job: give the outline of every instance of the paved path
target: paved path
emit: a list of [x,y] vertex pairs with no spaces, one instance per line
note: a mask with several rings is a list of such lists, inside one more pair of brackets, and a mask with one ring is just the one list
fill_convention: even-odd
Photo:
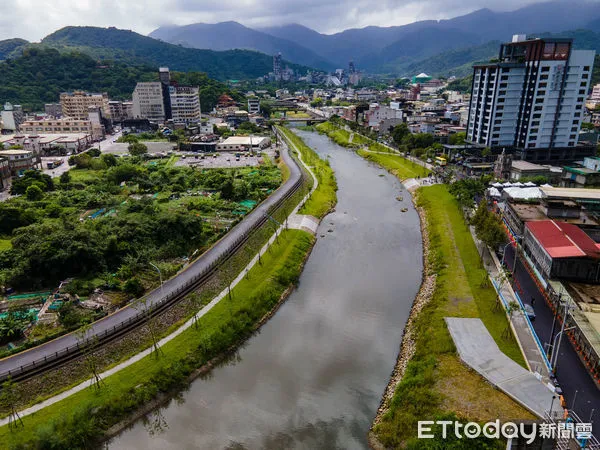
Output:
[[[286,182],[245,217],[243,221],[230,230],[225,236],[185,269],[172,278],[164,282],[163,286],[157,288],[146,295],[146,308],[158,303],[165,297],[173,294],[183,286],[193,282],[196,278],[222,257],[235,242],[252,229],[257,222],[263,219],[264,215],[274,203],[280,200],[301,177],[300,167],[286,151],[282,151],[281,156],[286,164],[290,169],[290,176]],[[71,333],[41,345],[0,360],[0,374],[19,371],[21,366],[27,366],[70,348],[78,345],[78,338],[76,333]],[[128,320],[134,320],[140,313],[139,305],[133,303],[102,319],[93,323],[91,327],[90,336],[98,336],[112,331],[115,327]]]
[[[95,380],[91,378],[76,386],[19,412],[20,417],[25,417],[62,400],[93,385]],[[159,341],[158,346],[161,347],[165,344],[181,334],[195,323],[196,319],[199,319],[209,312],[217,303],[228,295],[229,288],[225,288],[221,293],[205,306],[193,317],[172,333]],[[285,224],[280,226],[266,244],[261,248],[259,252],[240,273],[231,284],[232,289],[241,281],[245,278],[246,274],[259,260],[259,255],[263,255],[275,241],[277,237],[285,227]],[[312,194],[319,184],[314,174],[302,159],[301,155],[298,151],[298,157],[300,161],[312,176],[314,181],[313,186],[310,191],[293,210],[288,219],[288,226],[291,218],[300,218],[314,223],[318,226],[318,219],[311,216],[300,215],[297,213],[300,208]],[[106,371],[99,375],[103,379],[116,373],[150,355],[153,350],[152,346],[125,361]],[[0,427],[9,424],[9,417],[0,420]]]
[[319,223],[319,220],[312,216],[308,215],[292,214],[288,219],[287,224],[288,228],[296,229],[300,229],[311,233],[316,234]]
[[460,357],[463,362],[475,370],[485,378],[495,387],[502,391],[540,418],[545,418],[551,406],[556,418],[562,417],[563,411],[557,398],[553,400],[553,392],[532,373],[525,369],[501,352],[481,320],[477,318],[453,318],[447,317],[445,320]]
[[[549,382],[549,368],[546,360],[542,353],[541,344],[534,333],[531,325],[522,309],[520,309],[512,314],[511,325],[527,364],[531,371],[540,375],[545,382]],[[494,286],[505,306],[512,302],[520,304],[521,308],[523,307],[517,298],[513,289],[508,280],[502,281],[500,274],[501,272],[501,263],[497,258],[476,236],[473,227],[470,228],[475,243]]]

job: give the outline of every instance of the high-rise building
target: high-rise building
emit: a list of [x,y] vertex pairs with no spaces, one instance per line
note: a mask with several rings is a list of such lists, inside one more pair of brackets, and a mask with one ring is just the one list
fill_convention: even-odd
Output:
[[153,122],[157,122],[161,123],[166,121],[163,93],[163,84],[160,82],[138,82],[132,95],[133,99],[132,112],[134,119],[147,119]]
[[110,118],[110,111],[108,93],[89,93],[82,91],[76,91],[71,93],[60,93],[60,102],[63,116],[83,120],[88,118],[89,107],[100,107],[105,117]]
[[[187,124],[200,122],[201,112],[199,96],[199,87],[189,86],[181,86],[171,80],[169,68],[159,68],[159,82],[138,82],[133,93],[132,113],[133,119],[147,119],[153,122],[164,123],[171,120],[176,124]],[[123,103],[123,113],[127,116],[127,105]]]
[[199,87],[171,85],[169,88],[171,113],[173,122],[175,124],[186,124],[198,123],[201,118],[201,109],[199,97]]
[[282,57],[281,53],[277,53],[279,54],[273,56],[273,73],[276,81],[280,81],[282,78],[282,69],[283,71],[282,62]]
[[524,160],[535,161],[572,161],[594,153],[595,149],[577,145],[579,132],[583,116],[583,109],[589,86],[595,51],[573,50],[572,39],[545,38],[528,40],[524,35],[514,35],[512,42],[501,45],[498,62],[475,65],[467,129],[467,141],[477,145],[489,147],[499,153],[503,148]]

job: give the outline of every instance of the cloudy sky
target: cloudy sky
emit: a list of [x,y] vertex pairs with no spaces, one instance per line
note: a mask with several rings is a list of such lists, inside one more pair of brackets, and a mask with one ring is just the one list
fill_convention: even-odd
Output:
[[450,18],[485,7],[498,11],[512,10],[542,0],[338,0],[118,0],[0,0],[0,39],[18,37],[36,42],[46,35],[64,26],[71,25],[114,26],[146,34],[159,26],[169,24],[187,24],[199,22],[211,23],[234,20],[251,27],[267,26],[275,24],[300,23],[324,33],[332,33],[348,28],[363,27],[369,25],[386,26],[407,24],[416,20]]

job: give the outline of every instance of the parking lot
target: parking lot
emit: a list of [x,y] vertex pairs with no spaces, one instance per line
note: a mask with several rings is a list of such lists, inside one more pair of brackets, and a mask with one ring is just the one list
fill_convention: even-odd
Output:
[[225,168],[246,167],[259,166],[264,158],[260,155],[250,155],[246,153],[240,153],[238,158],[235,153],[223,152],[212,154],[204,154],[200,153],[186,154],[178,152],[175,152],[179,157],[174,166],[185,166],[209,168]]

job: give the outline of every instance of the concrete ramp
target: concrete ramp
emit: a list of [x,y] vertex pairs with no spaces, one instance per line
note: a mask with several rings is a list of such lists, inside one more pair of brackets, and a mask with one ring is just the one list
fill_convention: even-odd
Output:
[[540,418],[545,418],[552,404],[553,417],[562,417],[563,412],[558,397],[553,401],[553,392],[531,372],[522,367],[504,354],[499,348],[480,319],[476,318],[447,318],[445,320],[460,357],[462,361],[481,375],[495,387],[502,391]]

